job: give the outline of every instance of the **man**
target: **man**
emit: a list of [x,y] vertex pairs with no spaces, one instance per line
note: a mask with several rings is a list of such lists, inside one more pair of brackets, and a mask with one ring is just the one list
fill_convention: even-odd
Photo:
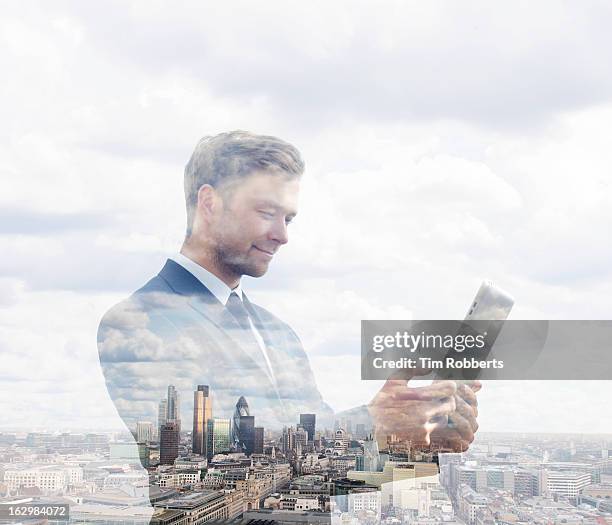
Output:
[[[188,400],[198,384],[208,384],[214,395],[214,416],[228,417],[237,398],[245,396],[258,423],[271,430],[297,424],[300,413],[315,413],[318,428],[331,428],[338,415],[322,400],[301,342],[290,327],[268,311],[250,301],[241,287],[241,276],[262,277],[279,249],[288,242],[288,227],[298,211],[298,195],[304,164],[297,148],[277,138],[237,131],[201,139],[185,169],[184,183],[187,214],[187,232],[180,253],[170,258],[156,277],[106,314],[100,325],[98,339],[100,358],[110,395],[126,425],[133,428],[138,420],[153,419],[159,399],[171,384]],[[352,412],[370,419],[380,441],[391,435],[418,445],[428,445],[434,436],[446,449],[466,450],[476,429],[476,386],[458,388],[454,382],[444,381],[418,389],[408,389],[406,379],[388,381],[366,410]]]

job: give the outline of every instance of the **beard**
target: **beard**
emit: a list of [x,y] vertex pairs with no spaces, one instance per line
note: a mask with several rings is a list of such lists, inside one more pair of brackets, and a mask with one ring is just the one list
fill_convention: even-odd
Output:
[[248,256],[252,249],[251,247],[246,251],[238,249],[230,244],[220,240],[216,245],[213,253],[213,257],[218,267],[238,276],[247,275],[253,277],[261,277],[268,271],[268,262],[257,261],[253,258]]

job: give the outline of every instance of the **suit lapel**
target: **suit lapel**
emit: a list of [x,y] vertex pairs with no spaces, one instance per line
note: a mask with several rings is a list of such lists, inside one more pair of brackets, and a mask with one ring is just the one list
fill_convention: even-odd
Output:
[[[238,348],[268,377],[267,365],[262,362],[263,356],[253,335],[245,332],[234,317],[220,301],[192,274],[173,260],[169,258],[159,274],[175,292],[188,298],[189,305],[201,315],[213,324],[219,332]],[[267,345],[265,332],[258,327]],[[260,321],[258,316],[254,324]]]
[[243,291],[243,302],[252,319],[255,326],[262,337],[271,366],[272,377],[270,378],[283,412],[287,412],[282,397],[280,394],[279,387],[276,376],[276,371],[281,370],[282,363],[280,358],[277,339],[273,336],[279,329],[279,324],[276,322],[272,323],[268,322],[264,322],[254,306]]
[[231,321],[232,316],[209,290],[192,274],[173,260],[168,259],[166,263],[158,275],[177,293],[188,298],[190,305],[207,318],[216,326],[221,329],[226,328]]
[[273,371],[279,370],[282,365],[282,355],[280,352],[280,341],[279,341],[281,330],[280,324],[275,320],[264,320],[255,307],[249,300],[247,296],[243,293],[243,301],[252,318],[257,329],[260,333],[264,341]]

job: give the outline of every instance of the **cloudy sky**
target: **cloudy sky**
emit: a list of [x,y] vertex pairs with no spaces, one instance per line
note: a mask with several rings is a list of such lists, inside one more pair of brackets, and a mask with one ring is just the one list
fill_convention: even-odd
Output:
[[[300,213],[268,276],[243,284],[253,300],[275,312],[292,325],[303,340],[325,399],[337,410],[367,402],[381,384],[359,380],[359,323],[360,319],[462,318],[482,279],[492,279],[515,295],[514,319],[609,319],[612,293],[612,189],[610,185],[612,112],[612,6],[606,2],[279,2],[174,3],[148,0],[128,2],[36,2],[3,4],[0,20],[0,109],[0,251],[0,428],[43,429],[111,428],[121,426],[98,369],[95,332],[102,313],[158,272],[167,255],[179,249],[184,225],[182,170],[200,136],[237,128],[277,135],[298,145],[307,162]],[[488,382],[480,395],[482,431],[612,432],[609,414],[610,382]]]

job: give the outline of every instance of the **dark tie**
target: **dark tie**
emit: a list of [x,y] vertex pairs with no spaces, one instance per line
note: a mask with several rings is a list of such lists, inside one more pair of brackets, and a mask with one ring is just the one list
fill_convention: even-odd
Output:
[[232,292],[229,297],[226,306],[227,308],[239,324],[242,329],[251,331],[251,326],[249,320],[249,315],[241,299],[236,292]]
[[[243,302],[236,292],[232,292],[229,297],[226,306],[227,309],[237,321],[242,330],[239,336],[243,341],[248,343],[246,348],[255,362],[260,363],[264,362],[263,366],[266,374],[276,389],[277,387],[272,370],[264,359],[263,352],[261,348],[259,342],[256,337],[251,326],[249,313],[245,307]],[[277,389],[276,394],[279,395]],[[260,350],[258,353],[256,349]]]

